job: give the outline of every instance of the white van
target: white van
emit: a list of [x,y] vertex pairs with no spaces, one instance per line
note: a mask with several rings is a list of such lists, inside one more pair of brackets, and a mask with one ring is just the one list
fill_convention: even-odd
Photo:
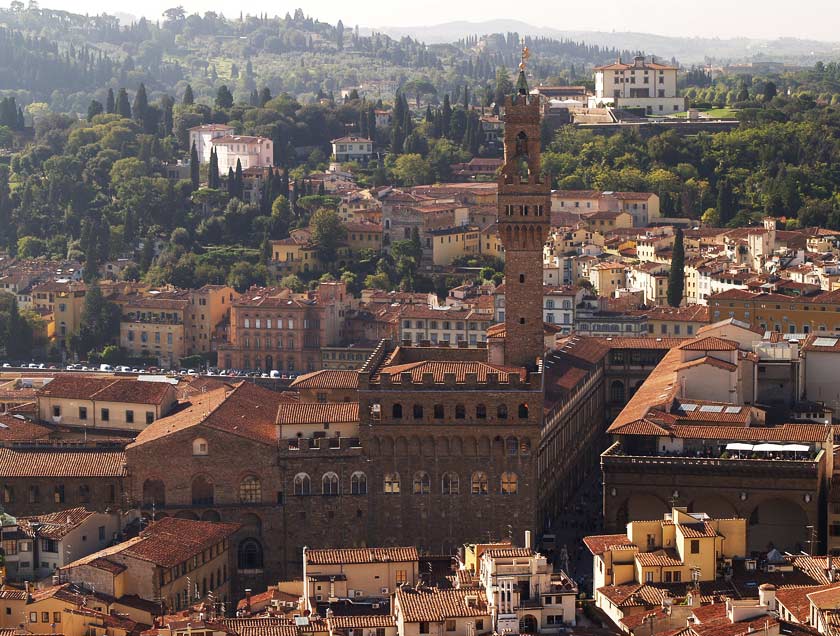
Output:
[[99,368],[100,372],[113,372],[113,369],[114,370],[112,366],[108,364],[101,364]]

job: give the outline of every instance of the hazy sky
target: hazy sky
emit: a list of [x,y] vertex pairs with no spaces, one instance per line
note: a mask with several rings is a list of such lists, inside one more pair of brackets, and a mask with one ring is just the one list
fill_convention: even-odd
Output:
[[41,0],[41,6],[81,12],[125,12],[155,18],[166,8],[180,3],[190,12],[211,10],[237,16],[241,8],[248,13],[266,12],[282,15],[300,5],[308,15],[333,23],[341,18],[346,25],[381,26],[431,25],[454,20],[480,21],[497,18],[515,18],[540,26],[568,29],[635,31],[677,36],[764,37],[782,36],[828,40],[840,40],[836,25],[840,22],[840,0],[801,0],[795,3],[783,0],[681,0],[644,6],[627,0],[602,0],[595,2],[576,0],[533,0],[529,2],[511,2],[507,0],[483,0],[479,2],[454,2],[450,0],[300,0],[287,1],[257,0],[235,3],[218,0],[147,0],[141,3],[115,3],[111,0]]

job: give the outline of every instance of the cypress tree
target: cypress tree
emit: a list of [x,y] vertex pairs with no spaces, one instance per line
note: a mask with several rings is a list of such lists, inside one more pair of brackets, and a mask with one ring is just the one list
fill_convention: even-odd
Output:
[[235,188],[235,176],[233,170],[233,168],[229,167],[227,178],[227,187],[228,193],[230,197],[236,197]]
[[190,84],[187,84],[184,93],[182,100],[182,104],[187,105],[192,105],[194,102],[194,97],[193,90]]
[[199,188],[199,181],[200,177],[199,170],[199,160],[195,141],[192,145],[190,157],[190,174],[193,192]]
[[721,226],[725,226],[735,216],[735,199],[731,184],[727,178],[723,178],[719,183],[717,201],[716,206],[719,218],[719,222]]
[[87,118],[89,122],[97,115],[103,113],[103,105],[99,101],[95,100],[91,100],[87,113]]
[[130,119],[132,115],[131,107],[126,90],[124,88],[120,88],[117,95],[116,104],[116,113],[122,117]]
[[452,112],[449,95],[447,93],[444,97],[441,115],[441,136],[445,137],[449,137],[451,116]]
[[148,111],[148,100],[145,87],[142,82],[139,86],[134,99],[132,111],[135,119],[141,123],[145,122]]
[[217,152],[214,147],[211,152],[208,175],[208,186],[213,189],[219,189],[220,185],[220,179]]
[[685,257],[683,232],[681,228],[677,228],[675,238],[668,281],[667,296],[667,301],[670,306],[675,307],[679,307],[683,298],[685,278],[684,268],[685,264]]
[[234,195],[241,200],[243,200],[244,194],[244,181],[243,172],[240,160],[238,158],[235,171],[235,191]]
[[106,111],[108,114],[112,114],[116,112],[115,105],[115,99],[113,89],[109,87],[106,100]]

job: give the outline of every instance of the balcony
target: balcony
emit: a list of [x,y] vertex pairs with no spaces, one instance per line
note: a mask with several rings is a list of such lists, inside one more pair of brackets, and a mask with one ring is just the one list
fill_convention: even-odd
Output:
[[320,437],[316,438],[292,438],[280,441],[281,450],[292,452],[318,451],[361,449],[361,444],[359,438],[355,437]]
[[604,471],[608,470],[647,473],[689,473],[708,474],[710,470],[716,472],[727,472],[778,477],[782,475],[801,478],[816,478],[820,472],[820,467],[823,463],[825,451],[821,450],[801,458],[792,458],[770,457],[761,458],[726,456],[722,453],[711,456],[700,456],[691,453],[654,455],[626,454],[622,449],[620,442],[616,442],[601,455],[601,464]]

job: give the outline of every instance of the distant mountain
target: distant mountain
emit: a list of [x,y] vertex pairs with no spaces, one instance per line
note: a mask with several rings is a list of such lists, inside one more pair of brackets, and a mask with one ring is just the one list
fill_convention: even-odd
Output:
[[375,29],[394,37],[410,36],[430,44],[449,43],[468,36],[510,32],[559,39],[569,39],[624,50],[641,50],[665,59],[675,58],[684,64],[699,63],[708,59],[720,62],[733,62],[749,60],[773,60],[804,63],[809,61],[840,59],[840,42],[827,42],[789,38],[767,39],[734,38],[730,39],[674,37],[634,32],[611,32],[572,30],[563,30],[547,27],[539,27],[517,20],[498,19],[478,22],[455,21],[429,26],[407,27],[383,27]]

